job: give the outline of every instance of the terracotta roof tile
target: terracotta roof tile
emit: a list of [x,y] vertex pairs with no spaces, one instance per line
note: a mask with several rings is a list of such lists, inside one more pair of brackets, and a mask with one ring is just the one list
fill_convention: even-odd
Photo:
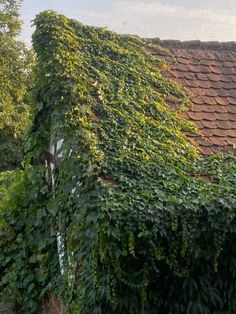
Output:
[[199,73],[198,75],[197,73],[197,77],[199,80],[208,81],[209,80],[208,76],[211,74],[206,75],[208,74]]
[[[234,90],[236,87],[234,82],[221,82],[221,84],[222,88],[229,89],[229,90],[233,90],[233,94],[234,92]],[[232,92],[231,95],[233,96]]]
[[230,145],[236,145],[236,137],[232,137],[227,139],[227,143]]
[[200,137],[197,139],[198,143],[202,146],[206,146],[208,147],[212,146],[212,143],[208,138]]
[[223,74],[229,75],[234,74],[236,74],[236,69],[233,67],[230,68],[226,67],[222,67],[222,70]]
[[213,121],[202,120],[201,122],[204,126],[205,127],[211,129],[216,129],[217,127],[216,123],[217,122]]
[[208,58],[204,59],[206,58],[202,59],[199,61],[200,65],[204,65],[209,66],[209,65],[218,66],[218,64],[215,60],[207,59]]
[[214,136],[213,136],[209,138],[210,142],[217,146],[224,146],[225,142],[225,141],[224,137]]
[[208,74],[207,76],[210,81],[216,82],[221,81],[221,76],[214,74]]
[[[190,88],[192,89],[188,89],[195,95],[198,96],[202,96],[206,95],[206,91],[208,91],[202,88]],[[211,96],[210,94],[209,96]]]
[[209,154],[232,148],[232,144],[236,144],[236,43],[232,42],[226,43],[193,41],[187,42],[173,41],[160,41],[158,38],[151,41],[167,48],[165,53],[157,46],[151,49],[151,53],[158,57],[164,58],[171,62],[168,77],[175,80],[182,85],[194,95],[191,100],[192,102],[188,112],[181,114],[185,117],[190,120],[201,130],[202,136],[192,133],[187,133],[187,135],[197,142],[199,147],[203,154]]
[[229,104],[229,100],[228,99],[224,97],[219,97],[218,94],[216,98],[215,96],[215,99],[217,103],[218,104],[224,106],[228,106]]
[[201,66],[198,68],[198,72],[205,73],[207,74],[212,73],[211,67],[207,66]]
[[[235,105],[229,105],[228,108],[228,112],[232,113],[236,113],[236,104],[235,102]],[[235,101],[236,102],[236,98]]]
[[190,118],[190,119],[198,121],[202,121],[203,119],[203,115],[201,113],[197,112],[194,112],[190,111],[189,110],[188,115]]
[[195,104],[202,104],[203,102],[203,98],[201,97],[196,97],[198,96],[194,97],[190,100]]
[[217,103],[218,102],[214,99],[216,98],[210,97],[203,97],[203,103],[210,105],[216,105]]
[[235,105],[236,105],[236,98],[228,97],[227,99],[230,104]]
[[196,81],[197,85],[202,88],[209,89],[211,87],[211,83],[208,81],[202,81],[198,80],[200,81]]
[[195,104],[191,107],[191,111],[194,112],[203,112],[205,108],[205,106],[203,105],[199,105]]
[[232,92],[232,90],[230,91],[227,90],[222,88],[223,89],[218,89],[218,95],[223,98],[224,97],[230,97]]
[[[210,66],[210,72],[208,73],[210,73],[219,74],[217,75],[222,74],[222,69],[220,67],[216,66]],[[232,73],[226,73],[229,74],[234,74]]]
[[236,122],[236,114],[230,114],[228,119],[230,120],[228,121],[232,121]]
[[182,58],[177,58],[177,62],[183,64],[189,64],[190,62],[188,58],[184,58],[180,57]]
[[226,137],[228,133],[227,130],[217,129],[213,129],[211,130],[213,134],[213,135],[224,138],[225,137]]
[[204,150],[201,149],[201,147],[200,147],[200,151],[205,155],[209,155],[213,153],[214,153],[214,148],[213,147],[215,146],[210,146],[212,147],[204,147]]
[[203,113],[204,112],[215,113],[216,111],[216,107],[212,105],[208,105],[205,103],[203,103],[202,108]]
[[222,82],[233,82],[233,76],[227,75],[223,75],[225,76],[221,76],[220,79]]
[[233,128],[233,125],[231,121],[223,121],[217,120],[216,124],[219,129],[229,129]]
[[229,96],[233,98],[234,98],[235,102],[236,100],[236,86],[233,86],[235,87],[230,90],[230,95]]
[[219,113],[227,113],[229,111],[229,107],[227,106],[226,106],[219,105],[215,106],[215,111]]
[[186,76],[185,75],[183,72],[175,70],[176,71],[172,71],[172,75],[178,78],[182,78]]
[[193,80],[197,78],[196,74],[192,73],[185,72],[184,75],[185,78],[189,80]]
[[232,137],[235,138],[235,130],[227,130],[227,133],[228,137]]
[[217,120],[216,119],[215,115],[212,113],[206,112],[202,112],[202,120],[213,121]]
[[215,134],[212,132],[216,129],[212,129],[204,128],[201,130],[204,135],[208,137],[210,137]]
[[[230,120],[228,121],[231,127],[231,129],[236,130],[236,125],[235,121],[232,121]],[[235,135],[235,137],[236,137],[236,136]]]
[[220,113],[222,112],[219,113],[215,112],[216,121],[217,120],[224,121],[228,121],[231,117],[232,116],[227,113]]
[[212,97],[217,97],[219,95],[217,91],[218,90],[212,89],[207,89],[204,94],[207,96]]
[[185,82],[185,85],[188,87],[199,87],[199,85],[197,81],[196,80],[192,80],[186,79],[181,82]]
[[202,122],[200,121],[195,121],[195,124],[200,130],[204,128],[204,126]]

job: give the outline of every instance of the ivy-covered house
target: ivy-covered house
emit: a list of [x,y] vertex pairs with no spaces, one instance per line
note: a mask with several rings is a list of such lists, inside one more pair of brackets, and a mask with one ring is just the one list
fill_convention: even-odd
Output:
[[[151,48],[147,43],[147,49],[154,57],[165,60],[168,64],[168,68],[163,71],[164,75],[171,80],[175,81],[188,91],[190,96],[191,104],[187,110],[181,112],[181,115],[192,122],[200,131],[200,133],[192,132],[187,132],[187,135],[192,139],[192,143],[197,146],[201,154],[208,155],[225,151],[235,151],[234,147],[236,144],[236,42],[212,42],[190,41],[183,42],[175,40],[162,40],[157,38],[147,40],[156,46]],[[177,109],[177,102],[172,102],[167,100],[166,103],[170,108]],[[47,156],[53,160],[54,156]]]
[[[188,132],[187,135],[193,139],[193,144],[197,145],[202,154],[208,155],[222,151],[233,150],[236,143],[236,42],[211,42],[189,41],[183,42],[175,40],[162,40],[157,38],[148,40],[157,46],[153,47],[147,45],[147,49],[153,56],[167,61],[169,65],[167,70],[163,71],[163,74],[170,79],[178,83],[189,92],[191,101],[191,106],[185,111],[181,113],[182,116],[194,123],[200,131],[200,134]],[[176,102],[166,101],[170,108],[176,109]]]
[[[28,158],[25,171],[18,176],[22,179],[9,188],[12,197],[7,197],[4,206],[11,208],[17,219],[7,225],[4,246],[0,259],[7,255],[10,259],[1,267],[4,279],[4,289],[11,287],[14,280],[24,313],[41,313],[40,305],[44,304],[44,310],[50,312],[50,299],[67,313],[172,314],[231,314],[236,312],[236,249],[235,245],[236,235],[236,160],[233,152],[236,136],[235,118],[236,96],[236,57],[235,44],[187,43],[153,40],[143,40],[133,36],[119,35],[102,28],[89,27],[51,11],[38,14],[35,20],[36,30],[33,36],[33,45],[36,53],[35,82],[35,105],[34,121],[28,143]],[[210,154],[229,149],[229,153]],[[4,218],[8,223],[9,217],[6,212]]]

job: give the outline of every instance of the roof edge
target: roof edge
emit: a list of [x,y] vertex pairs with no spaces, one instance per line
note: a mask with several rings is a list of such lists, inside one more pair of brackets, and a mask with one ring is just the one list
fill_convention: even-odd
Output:
[[236,51],[236,42],[232,41],[228,42],[208,41],[193,40],[189,41],[171,40],[162,40],[159,38],[149,38],[145,39],[155,44],[158,44],[164,47],[168,48],[172,48],[187,49],[185,48],[192,49],[212,50],[221,51]]

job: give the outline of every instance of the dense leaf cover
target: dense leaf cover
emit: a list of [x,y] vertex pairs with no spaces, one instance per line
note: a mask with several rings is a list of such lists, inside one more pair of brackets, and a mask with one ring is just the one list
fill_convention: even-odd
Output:
[[[35,20],[36,30],[33,36],[33,44],[37,55],[35,96],[36,102],[34,123],[28,144],[30,152],[29,160],[40,160],[41,151],[48,149],[50,142],[64,139],[61,149],[60,166],[54,172],[56,189],[47,186],[44,176],[45,170],[43,165],[30,166],[27,162],[25,171],[15,174],[9,192],[2,188],[1,217],[2,233],[0,245],[4,248],[0,254],[0,267],[3,274],[1,284],[6,289],[15,290],[23,305],[24,313],[39,313],[39,300],[50,291],[59,294],[66,304],[66,312],[77,313],[120,313],[217,314],[231,314],[236,312],[236,249],[234,244],[236,239],[235,209],[236,205],[235,176],[236,164],[234,155],[212,156],[207,160],[199,156],[195,147],[189,142],[183,132],[194,128],[164,103],[170,99],[178,103],[181,109],[187,102],[187,95],[176,85],[163,77],[162,72],[166,65],[151,56],[145,49],[148,43],[135,37],[115,34],[104,29],[85,26],[49,10],[37,16]],[[60,271],[56,243],[59,234],[61,238],[60,255],[63,260],[63,275]],[[202,173],[214,178],[213,183],[201,178]]]
[[20,22],[18,14],[19,5],[21,1],[15,0],[0,0],[0,171],[13,168],[20,165],[23,159],[23,146],[24,130],[29,122],[30,100],[29,94],[31,74],[30,69],[32,60],[32,56],[24,44],[16,40],[15,37],[20,32]]

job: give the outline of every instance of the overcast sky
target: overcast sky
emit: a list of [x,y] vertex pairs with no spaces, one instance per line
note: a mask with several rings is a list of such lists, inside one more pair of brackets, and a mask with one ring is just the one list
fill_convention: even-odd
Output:
[[170,39],[191,40],[198,39],[203,40],[232,41],[236,41],[236,0],[24,0],[21,10],[21,17],[24,22],[22,32],[21,39],[29,44],[32,32],[31,22],[36,14],[45,9],[53,9],[67,16],[78,20],[85,24],[97,26],[106,26],[111,30],[122,33],[136,34],[143,37],[158,37],[162,39]]

